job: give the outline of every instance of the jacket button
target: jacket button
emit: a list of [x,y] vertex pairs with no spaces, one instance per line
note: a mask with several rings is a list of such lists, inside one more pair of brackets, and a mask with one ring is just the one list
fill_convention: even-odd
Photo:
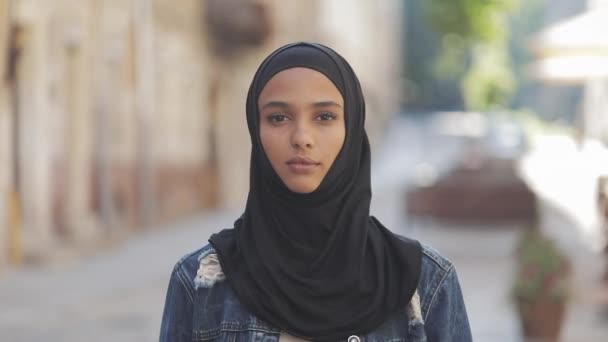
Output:
[[355,335],[351,335],[348,339],[347,342],[360,342],[360,338],[359,337]]

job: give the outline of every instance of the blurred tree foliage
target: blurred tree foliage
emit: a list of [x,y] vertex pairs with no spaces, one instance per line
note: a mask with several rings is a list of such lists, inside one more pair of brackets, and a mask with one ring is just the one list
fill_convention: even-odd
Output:
[[[440,77],[452,78],[462,72],[462,66],[466,65],[460,85],[466,107],[472,110],[491,110],[505,106],[509,101],[515,89],[515,82],[510,62],[509,49],[509,16],[519,6],[519,0],[425,0],[424,5],[426,17],[434,31],[442,35],[440,51],[435,63],[435,74]],[[466,63],[468,57],[470,62]]]
[[[535,33],[541,30],[544,24],[544,9],[548,0],[527,0],[521,3],[519,10],[512,15],[510,21],[511,30],[509,47],[511,60],[513,68],[513,73],[517,82],[517,88],[512,100],[512,105],[516,107],[527,107],[534,106],[534,104],[540,96],[539,91],[539,85],[537,80],[533,80],[527,70],[529,64],[534,58],[527,42],[531,34]],[[562,106],[563,109],[569,109],[565,112],[576,112],[567,105]]]
[[509,106],[518,93],[518,87],[522,82],[529,86],[524,67],[530,59],[526,45],[527,38],[540,27],[545,0],[409,0],[406,7],[406,88],[409,107],[422,107],[428,109],[455,109],[464,108],[484,111],[503,108]]
[[484,42],[489,43],[504,40],[508,34],[506,30],[507,23],[505,14],[508,14],[517,8],[519,4],[519,0],[452,0],[448,1],[442,0],[426,0],[424,1],[427,18],[437,32],[454,34],[473,42]]

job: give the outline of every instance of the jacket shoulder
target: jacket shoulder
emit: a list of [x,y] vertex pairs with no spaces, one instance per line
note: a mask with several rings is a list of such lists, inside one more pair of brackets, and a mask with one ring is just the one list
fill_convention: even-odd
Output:
[[422,244],[422,260],[420,280],[418,288],[420,296],[422,313],[425,318],[442,285],[453,277],[448,277],[454,270],[454,264],[447,258],[435,249],[427,245]]
[[197,286],[196,280],[197,278],[197,274],[200,267],[201,259],[207,255],[214,254],[215,251],[211,244],[207,243],[204,246],[186,254],[178,260],[173,269],[173,273],[186,289],[192,298]]
[[203,246],[193,251],[186,254],[179,259],[175,265],[174,270],[183,269],[190,270],[191,268],[195,268],[195,271],[198,266],[201,255],[207,255],[215,252],[215,251],[211,244],[208,243]]
[[444,256],[438,251],[432,247],[425,244],[421,244],[422,248],[422,264],[431,268],[439,268],[439,271],[449,272],[454,266],[451,260]]
[[[423,243],[416,241],[421,247],[421,272],[417,290],[420,297],[420,301],[422,313],[425,317],[432,302],[441,285],[445,282],[451,272],[453,272],[454,266],[452,262],[438,251],[432,247]],[[406,241],[415,241],[398,234],[394,234],[400,239]]]

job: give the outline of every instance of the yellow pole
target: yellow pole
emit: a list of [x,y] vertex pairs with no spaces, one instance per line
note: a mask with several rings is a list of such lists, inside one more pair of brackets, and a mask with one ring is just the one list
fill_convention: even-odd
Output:
[[10,261],[14,264],[21,264],[23,260],[22,232],[21,228],[22,224],[22,214],[20,192],[20,172],[21,172],[19,155],[20,151],[19,141],[20,129],[20,111],[19,102],[18,69],[18,62],[22,51],[23,43],[23,31],[21,27],[12,23],[9,30],[9,43],[8,50],[9,54],[7,78],[9,86],[9,96],[11,105],[12,119],[12,184],[9,192],[8,209],[8,256]]
[[22,264],[23,260],[23,253],[21,231],[21,209],[19,195],[15,189],[11,189],[9,196],[8,207],[8,254],[9,260],[12,264],[17,265]]

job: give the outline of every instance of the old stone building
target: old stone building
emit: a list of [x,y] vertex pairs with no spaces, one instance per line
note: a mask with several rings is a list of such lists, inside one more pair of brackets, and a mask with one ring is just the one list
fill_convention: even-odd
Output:
[[22,258],[41,259],[61,246],[89,244],[139,228],[176,219],[207,207],[243,207],[247,192],[250,144],[244,116],[246,92],[255,69],[264,56],[281,44],[298,40],[319,41],[333,46],[349,60],[360,76],[368,104],[368,126],[373,139],[381,133],[387,117],[397,111],[399,88],[400,14],[399,1],[388,0],[373,2],[361,0],[302,1],[292,0],[181,0],[178,6],[167,0],[56,0],[0,0],[0,70],[4,76],[0,86],[0,269],[14,254],[13,263]]
[[8,262],[8,215],[10,191],[10,186],[9,182],[10,174],[8,165],[11,165],[9,157],[10,139],[8,97],[8,91],[6,79],[7,72],[7,68],[9,25],[9,5],[7,0],[0,0],[0,166],[0,197],[0,274]]

